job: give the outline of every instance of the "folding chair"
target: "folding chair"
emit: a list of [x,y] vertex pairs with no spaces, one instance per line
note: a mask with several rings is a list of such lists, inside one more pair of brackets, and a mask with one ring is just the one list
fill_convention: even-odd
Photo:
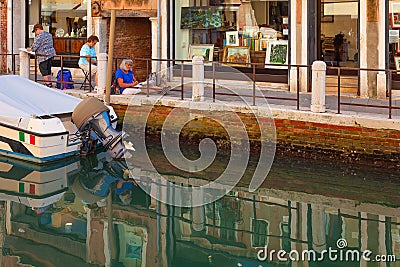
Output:
[[[81,90],[82,88],[85,89],[88,85],[85,83],[89,83],[89,72],[86,72],[84,69],[80,68],[84,76],[84,80],[80,87]],[[91,83],[89,89],[94,89],[94,87],[92,85]]]

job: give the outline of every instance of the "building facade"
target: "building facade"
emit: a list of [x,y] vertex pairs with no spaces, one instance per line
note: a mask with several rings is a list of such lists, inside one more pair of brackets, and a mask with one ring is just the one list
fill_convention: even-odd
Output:
[[[57,53],[65,54],[77,54],[86,37],[91,34],[100,36],[99,52],[107,52],[110,8],[117,8],[115,56],[136,58],[189,59],[200,52],[210,61],[249,63],[255,63],[258,72],[268,74],[268,70],[275,68],[266,64],[310,65],[317,60],[324,60],[328,66],[336,67],[370,69],[349,71],[347,75],[357,77],[360,90],[359,95],[363,97],[386,97],[388,74],[382,70],[400,68],[400,64],[395,64],[399,50],[400,0],[354,0],[350,1],[332,0],[243,1],[239,0],[138,0],[126,1],[104,0],[72,0],[68,1],[54,0],[2,0],[1,15],[2,34],[8,34],[1,44],[1,53],[18,53],[20,47],[27,47],[34,39],[29,29],[39,21],[53,34]],[[295,89],[299,78],[302,92],[308,91],[309,72],[305,67],[300,68],[298,77],[296,67],[281,70],[286,74],[286,82],[291,84],[290,88]],[[145,79],[149,71],[143,64],[138,66],[139,79]],[[154,62],[151,67],[153,72],[159,70],[162,65]],[[246,72],[247,65],[243,65],[242,71]]]

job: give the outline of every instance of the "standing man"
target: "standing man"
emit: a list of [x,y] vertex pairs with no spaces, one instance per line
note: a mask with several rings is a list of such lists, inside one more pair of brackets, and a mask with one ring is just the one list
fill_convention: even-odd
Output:
[[40,24],[35,24],[32,32],[36,34],[35,35],[34,42],[30,48],[27,48],[28,51],[32,51],[37,54],[46,55],[48,56],[38,56],[37,59],[39,64],[39,68],[41,73],[44,78],[46,87],[52,87],[51,78],[51,69],[53,57],[56,53],[54,47],[52,35],[50,33],[43,30],[43,26]]
[[[95,90],[97,90],[98,82],[97,67],[97,63],[95,45],[99,42],[99,38],[94,35],[90,35],[92,36],[88,37],[87,41],[82,47],[80,51],[80,58],[78,62],[79,67],[92,76],[94,76],[95,80],[96,86]],[[89,69],[89,65],[90,63],[90,67]]]

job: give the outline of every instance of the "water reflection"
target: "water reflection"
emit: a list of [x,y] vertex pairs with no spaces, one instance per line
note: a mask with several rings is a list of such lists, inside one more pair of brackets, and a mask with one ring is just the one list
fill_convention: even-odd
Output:
[[[267,182],[256,193],[248,193],[245,181],[233,191],[214,203],[192,209],[167,206],[148,197],[128,176],[123,163],[111,160],[105,152],[90,157],[72,160],[61,164],[43,167],[0,158],[0,199],[4,204],[1,210],[2,231],[3,266],[17,266],[16,261],[35,266],[175,266],[255,266],[399,266],[395,263],[329,261],[328,256],[320,261],[279,261],[277,253],[264,261],[258,260],[257,253],[267,245],[269,251],[315,251],[317,259],[321,257],[321,252],[330,248],[337,249],[337,240],[344,239],[348,245],[343,251],[355,250],[360,251],[371,250],[374,255],[400,255],[400,223],[399,194],[400,184],[393,182],[399,173],[360,166],[330,165],[325,162],[310,160],[279,158],[275,162]],[[201,179],[193,179],[169,173],[169,179],[181,183],[201,183]],[[157,187],[160,193],[173,197],[175,193],[166,188]],[[138,175],[152,177],[151,173],[139,169]]]

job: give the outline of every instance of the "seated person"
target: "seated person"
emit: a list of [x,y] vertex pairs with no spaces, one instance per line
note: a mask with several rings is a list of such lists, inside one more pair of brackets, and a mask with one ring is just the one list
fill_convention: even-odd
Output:
[[99,39],[96,35],[91,35],[87,40],[87,41],[82,47],[80,51],[80,58],[78,62],[79,67],[83,69],[85,72],[89,72],[89,61],[91,65],[90,69],[92,77],[94,76],[96,85],[97,88],[98,84],[97,65],[95,45],[98,41],[99,43]]
[[131,88],[138,84],[138,81],[136,81],[132,70],[133,62],[131,59],[123,59],[120,65],[120,67],[116,72],[116,77],[117,83],[120,89],[120,93],[123,94],[137,94],[142,92],[142,90],[138,88]]

